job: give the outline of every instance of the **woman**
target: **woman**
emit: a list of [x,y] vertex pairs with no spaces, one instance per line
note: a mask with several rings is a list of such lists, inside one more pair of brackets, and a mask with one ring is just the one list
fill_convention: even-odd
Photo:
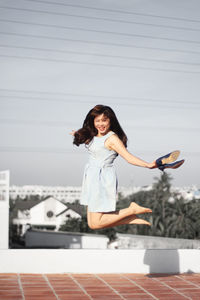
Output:
[[139,224],[152,225],[145,220],[139,218],[136,214],[151,213],[151,209],[139,206],[137,203],[132,202],[128,208],[122,209],[116,212],[117,179],[113,163],[116,157],[119,155],[125,159],[130,164],[151,169],[156,168],[156,161],[149,163],[133,155],[127,151],[127,137],[121,127],[113,110],[109,106],[97,105],[92,109],[90,110],[85,119],[82,128],[71,133],[74,137],[73,143],[78,146],[81,144],[85,144],[89,152],[90,158],[88,163],[85,168],[82,187],[82,194],[80,203],[88,206],[87,213],[88,226],[93,229],[98,229],[125,224]]

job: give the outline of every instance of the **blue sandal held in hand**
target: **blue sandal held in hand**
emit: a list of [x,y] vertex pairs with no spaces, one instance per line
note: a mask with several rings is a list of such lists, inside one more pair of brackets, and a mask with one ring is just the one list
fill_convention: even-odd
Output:
[[158,167],[161,171],[163,171],[167,168],[170,168],[175,169],[179,167],[184,163],[184,159],[179,161],[178,161],[168,164],[164,164]]
[[181,161],[174,162],[178,157],[180,155],[180,151],[178,150],[171,152],[163,156],[158,158],[156,161],[157,167],[162,171],[167,168],[171,168],[175,169],[181,166],[184,162],[184,160],[179,160]]

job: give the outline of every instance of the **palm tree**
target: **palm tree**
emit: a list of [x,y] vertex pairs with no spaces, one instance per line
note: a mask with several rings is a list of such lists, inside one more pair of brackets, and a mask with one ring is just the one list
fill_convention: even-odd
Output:
[[171,190],[170,192],[171,186],[170,181],[172,180],[171,176],[167,173],[163,171],[160,178],[156,178],[157,182],[154,183],[153,188],[153,200],[152,198],[153,203],[152,210],[153,210],[152,217],[152,224],[151,233],[154,235],[164,236],[166,235],[167,227],[167,223],[166,222],[169,215],[169,201],[168,201],[171,196]]

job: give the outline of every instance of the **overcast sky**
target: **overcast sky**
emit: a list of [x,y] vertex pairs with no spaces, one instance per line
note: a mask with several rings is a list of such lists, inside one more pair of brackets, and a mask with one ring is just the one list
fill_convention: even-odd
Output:
[[[97,104],[105,104],[112,107],[129,139],[128,148],[130,152],[149,162],[161,155],[177,149],[181,150],[180,159],[185,158],[186,162],[180,169],[167,171],[173,176],[173,185],[178,186],[200,185],[200,140],[199,136],[200,130],[199,118],[200,106],[200,20],[199,16],[200,4],[199,0],[170,0],[166,1],[154,0],[101,0],[97,1],[87,0],[40,0],[6,0],[0,2],[0,142],[0,170],[11,170],[11,184],[22,185],[30,184],[53,185],[81,185],[84,166],[88,159],[86,150],[84,146],[77,147],[72,145],[72,138],[69,134],[70,130],[80,128],[88,111]],[[160,174],[160,170],[149,170],[129,165],[119,156],[115,162],[120,185],[126,186],[151,184]]]

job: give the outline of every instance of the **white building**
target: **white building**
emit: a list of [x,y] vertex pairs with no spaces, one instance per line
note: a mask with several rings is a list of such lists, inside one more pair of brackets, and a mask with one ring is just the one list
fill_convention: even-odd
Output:
[[50,197],[44,200],[30,200],[26,201],[24,200],[20,200],[16,202],[16,206],[14,212],[13,225],[17,225],[17,233],[22,236],[28,228],[32,227],[42,229],[49,229],[57,231],[61,225],[65,223],[66,220],[70,217],[76,218],[80,218],[81,214],[68,207],[63,203],[52,197]]
[[135,186],[123,187],[119,187],[118,191],[123,197],[127,197],[133,194],[143,191],[148,191],[152,190],[153,186],[154,185],[147,185],[145,186]]
[[0,172],[0,249],[8,249],[9,241],[8,233],[9,229],[9,181],[10,175],[9,171],[4,171]]
[[178,197],[182,197],[184,200],[189,201],[193,200],[194,199],[198,199],[196,200],[200,199],[200,189],[196,187],[198,186],[193,185],[189,187],[174,187],[172,188],[172,192],[174,192]]
[[68,187],[60,186],[50,186],[32,185],[28,185],[20,186],[12,185],[14,186],[10,186],[10,198],[15,199],[18,197],[24,199],[33,195],[37,195],[41,197],[46,197],[51,196],[63,202],[67,202],[72,203],[76,200],[80,200],[81,192],[81,187],[77,186],[66,186]]

